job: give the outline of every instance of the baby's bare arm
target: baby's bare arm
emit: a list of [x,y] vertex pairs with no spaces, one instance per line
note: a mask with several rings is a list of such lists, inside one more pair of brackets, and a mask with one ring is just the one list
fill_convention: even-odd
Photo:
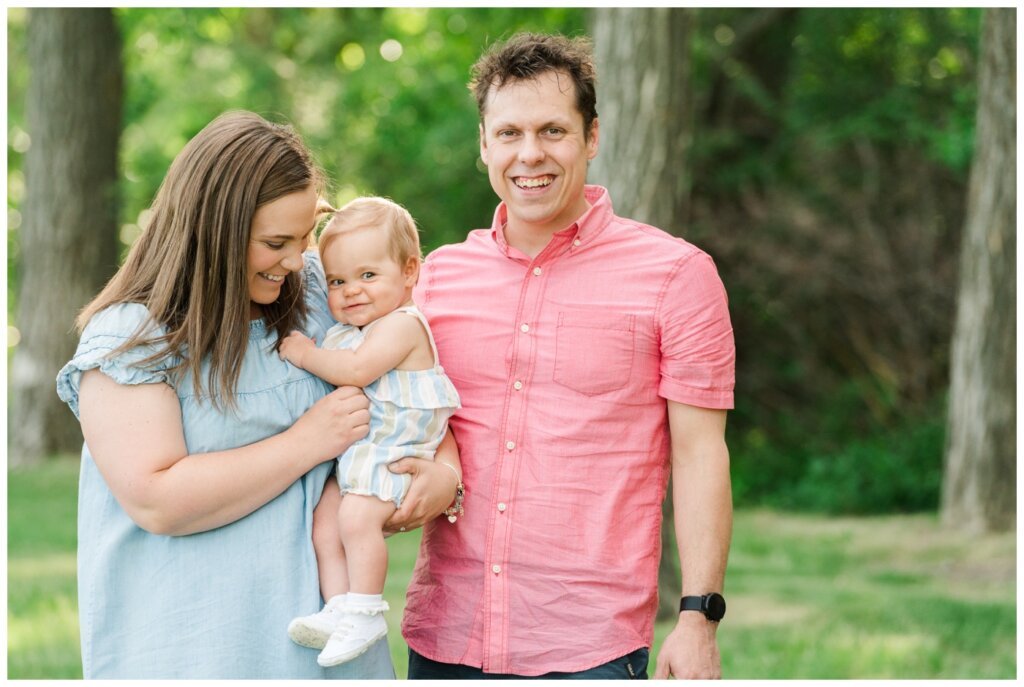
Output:
[[427,341],[425,331],[416,319],[402,313],[392,313],[382,318],[373,327],[357,350],[341,350],[310,347],[306,342],[311,340],[297,332],[293,332],[281,343],[281,357],[337,386],[350,385],[364,387],[390,370],[400,366],[404,361]]

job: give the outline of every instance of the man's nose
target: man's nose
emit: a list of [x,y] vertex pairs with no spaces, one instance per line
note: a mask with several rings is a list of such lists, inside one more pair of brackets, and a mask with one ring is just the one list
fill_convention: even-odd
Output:
[[525,164],[534,165],[542,161],[545,157],[545,153],[542,142],[537,136],[530,134],[526,134],[522,139],[519,149],[519,160]]

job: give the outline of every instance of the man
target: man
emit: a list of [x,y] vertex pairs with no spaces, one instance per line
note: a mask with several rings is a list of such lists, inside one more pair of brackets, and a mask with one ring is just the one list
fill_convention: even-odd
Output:
[[475,65],[473,87],[480,109],[480,150],[493,188],[501,200],[491,229],[472,231],[464,243],[440,248],[426,260],[414,299],[430,320],[443,366],[459,390],[463,406],[450,423],[460,449],[466,489],[464,518],[428,525],[409,593],[402,631],[410,647],[410,678],[473,678],[511,676],[618,678],[645,677],[656,609],[662,501],[671,467],[685,606],[660,652],[655,677],[719,677],[720,671],[715,632],[725,604],[720,598],[731,532],[731,491],[724,434],[726,409],[733,407],[734,349],[725,293],[711,259],[697,248],[658,229],[615,216],[606,189],[585,185],[588,162],[597,155],[599,136],[592,60],[586,40],[522,33],[489,50]]

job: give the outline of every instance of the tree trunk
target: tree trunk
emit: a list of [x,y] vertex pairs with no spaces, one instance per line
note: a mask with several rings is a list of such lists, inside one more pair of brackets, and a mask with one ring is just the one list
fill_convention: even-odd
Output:
[[116,202],[117,148],[121,122],[122,78],[119,37],[111,9],[36,9],[30,9],[27,40],[31,78],[27,95],[27,120],[31,143],[25,162],[27,192],[20,235],[20,284],[17,323],[21,336],[11,365],[9,405],[9,465],[33,462],[53,452],[79,452],[82,440],[79,425],[55,393],[55,374],[74,352],[76,341],[73,324],[76,314],[117,268],[118,254]]
[[[592,12],[592,31],[599,82],[599,152],[592,165],[587,180],[607,187],[617,215],[642,221],[681,237],[688,218],[691,182],[687,159],[693,136],[693,116],[689,54],[696,10],[675,8],[632,9],[603,7]],[[677,617],[681,584],[676,553],[671,488],[663,506],[662,551],[659,579],[659,619]]]
[[689,214],[689,202],[692,183],[687,160],[693,136],[690,47],[696,10],[681,8],[655,8],[641,9],[607,8],[593,10],[592,31],[599,82],[600,150],[590,169],[589,180],[607,187],[617,214],[639,220],[681,236]]
[[969,185],[967,216],[962,247],[956,322],[952,341],[948,433],[943,494],[942,517],[945,524],[977,532],[1014,529],[1016,516],[1015,419],[1016,368],[1015,360],[1016,150],[1015,101],[1016,72],[1015,9],[987,9],[983,24],[975,150]]

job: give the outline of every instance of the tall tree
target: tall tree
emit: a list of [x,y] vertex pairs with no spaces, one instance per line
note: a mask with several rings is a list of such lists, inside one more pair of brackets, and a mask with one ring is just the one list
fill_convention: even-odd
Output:
[[1014,528],[1016,519],[1015,410],[1016,372],[1015,362],[1016,150],[1015,9],[987,9],[983,21],[975,149],[968,191],[968,211],[961,250],[960,277],[956,321],[952,344],[948,434],[943,492],[942,515],[944,523],[977,532]]
[[[687,159],[693,136],[690,51],[696,10],[677,8],[632,9],[604,8],[592,11],[592,33],[595,59],[600,83],[598,109],[600,128],[600,150],[590,169],[589,181],[607,186],[617,214],[633,218],[681,235],[688,217],[691,180]],[[677,616],[680,579],[674,541],[672,498],[666,498],[663,508],[662,552],[659,576],[659,618]]]
[[76,451],[81,447],[81,431],[55,393],[54,382],[58,369],[72,356],[76,341],[72,325],[77,312],[115,270],[118,258],[116,191],[118,138],[121,126],[122,76],[119,35],[110,8],[68,9],[39,8],[30,10],[27,33],[28,59],[31,74],[25,111],[31,142],[25,161],[26,195],[20,237],[20,302],[16,320],[22,336],[11,364],[9,406],[9,464],[32,462],[53,452]]
[[600,151],[590,170],[590,180],[608,187],[617,214],[644,221],[680,236],[688,216],[691,177],[687,163],[693,136],[690,48],[695,20],[695,10],[682,8],[606,8],[593,10],[592,34],[600,84],[598,108],[600,124]]

